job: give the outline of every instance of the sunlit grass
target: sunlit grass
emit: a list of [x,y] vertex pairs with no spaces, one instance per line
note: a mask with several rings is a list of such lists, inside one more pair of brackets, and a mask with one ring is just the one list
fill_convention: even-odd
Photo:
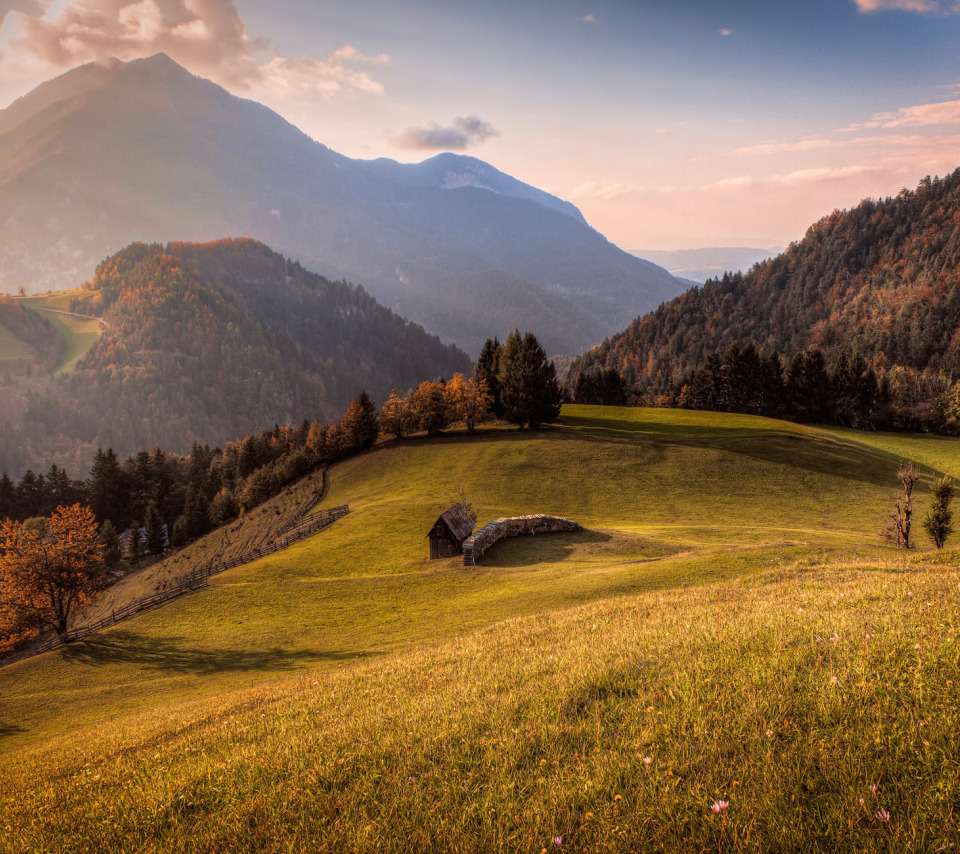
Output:
[[[560,425],[542,433],[506,431],[391,442],[333,468],[325,506],[350,503],[352,514],[283,552],[217,576],[209,587],[63,650],[0,671],[0,850],[536,851],[547,850],[933,850],[954,840],[960,752],[955,748],[958,598],[956,553],[936,554],[920,536],[921,554],[905,558],[876,538],[895,490],[897,466],[911,444],[858,442],[856,437],[764,419],[703,413],[567,407]],[[428,562],[426,532],[462,482],[481,509],[481,520],[527,512],[556,513],[582,522],[585,532],[503,542],[472,571],[453,560]],[[709,806],[722,799],[730,806],[716,815]]]
[[[646,593],[508,621],[446,643],[184,709],[164,725],[147,716],[143,729],[95,734],[75,752],[40,753],[2,773],[7,850],[230,851],[289,850],[334,851],[749,850],[936,850],[959,840],[954,809],[960,794],[958,751],[958,572],[952,566],[888,563],[781,569],[741,582]],[[710,805],[723,800],[730,805],[718,815]]]
[[[64,351],[54,373],[59,374],[71,372],[99,338],[102,332],[102,326],[98,321],[57,313],[71,311],[71,300],[84,292],[78,291],[64,291],[52,294],[32,296],[20,299],[21,304],[27,309],[35,311],[51,323],[64,342]],[[78,313],[84,314],[81,308]]]

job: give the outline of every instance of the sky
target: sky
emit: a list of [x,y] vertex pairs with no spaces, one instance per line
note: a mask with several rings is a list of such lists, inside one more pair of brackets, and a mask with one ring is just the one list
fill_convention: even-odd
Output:
[[83,63],[112,56],[127,60],[163,51],[193,72],[271,107],[318,141],[347,156],[416,162],[446,150],[473,155],[522,180],[576,203],[592,225],[625,250],[730,246],[783,247],[831,211],[912,188],[926,175],[944,175],[960,166],[960,0],[436,0],[0,0],[0,108],[47,79]]

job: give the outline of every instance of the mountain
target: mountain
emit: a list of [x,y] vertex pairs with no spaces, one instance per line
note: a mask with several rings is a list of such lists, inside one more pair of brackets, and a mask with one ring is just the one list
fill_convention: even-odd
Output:
[[836,211],[811,227],[802,240],[745,273],[727,274],[690,290],[651,313],[636,319],[627,329],[577,358],[570,369],[570,383],[583,371],[613,366],[644,396],[660,395],[701,365],[709,354],[751,342],[767,353],[777,350],[790,357],[810,347],[823,350],[829,364],[843,352],[858,351],[872,365],[894,398],[932,398],[960,376],[960,169],[945,177],[923,180],[915,191],[902,190],[896,197],[865,201],[849,211]]
[[100,263],[93,280],[75,296],[70,310],[102,320],[102,334],[71,372],[55,372],[56,350],[49,322],[11,300],[0,302],[0,326],[41,354],[52,355],[24,363],[8,359],[0,376],[0,395],[4,400],[0,466],[17,472],[26,464],[46,468],[58,451],[57,461],[76,471],[97,446],[112,447],[122,456],[157,444],[172,451],[188,452],[193,442],[222,443],[268,425],[298,423],[306,418],[330,420],[340,415],[348,402],[364,388],[381,403],[393,388],[405,390],[425,380],[471,369],[468,356],[379,305],[363,288],[327,280],[257,242],[247,239],[205,244],[132,245]]
[[632,250],[632,254],[650,261],[663,267],[675,276],[699,284],[711,278],[722,276],[724,272],[747,271],[755,264],[779,254],[782,249],[775,250],[744,247],[708,247],[704,248],[665,251],[661,250]]
[[[683,288],[667,271],[621,251],[588,225],[574,206],[512,178],[476,159],[446,154],[416,165],[349,159],[312,140],[265,106],[235,97],[159,54],[146,60],[85,65],[41,86],[0,113],[0,290],[38,292],[78,285],[97,261],[132,241],[212,240],[226,236],[252,236],[334,279],[342,277],[360,283],[381,302],[474,353],[486,337],[520,326],[538,332],[550,352],[578,353]],[[503,294],[509,280],[526,307],[519,310]],[[463,308],[481,304],[483,311],[463,317]]]

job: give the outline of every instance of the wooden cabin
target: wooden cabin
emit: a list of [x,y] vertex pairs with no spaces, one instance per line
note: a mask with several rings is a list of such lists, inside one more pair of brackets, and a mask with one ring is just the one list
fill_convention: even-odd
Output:
[[471,534],[477,525],[461,505],[455,504],[449,508],[437,519],[428,535],[430,542],[430,560],[435,559],[461,556],[463,543]]

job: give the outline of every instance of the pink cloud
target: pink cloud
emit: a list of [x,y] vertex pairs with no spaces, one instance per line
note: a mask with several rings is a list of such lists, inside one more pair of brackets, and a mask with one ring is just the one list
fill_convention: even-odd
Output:
[[902,11],[923,14],[954,14],[960,12],[960,4],[952,0],[854,0],[857,7],[862,13],[870,13],[882,11]]
[[356,65],[384,65],[390,60],[386,55],[368,56],[349,44],[323,57],[286,57],[277,55],[264,41],[250,39],[233,0],[76,0],[53,11],[31,10],[24,4],[7,16],[14,21],[16,33],[7,40],[4,64],[25,65],[52,72],[112,56],[125,61],[163,52],[192,71],[240,90],[265,90],[280,96],[329,97],[354,92],[380,94],[384,86]]

